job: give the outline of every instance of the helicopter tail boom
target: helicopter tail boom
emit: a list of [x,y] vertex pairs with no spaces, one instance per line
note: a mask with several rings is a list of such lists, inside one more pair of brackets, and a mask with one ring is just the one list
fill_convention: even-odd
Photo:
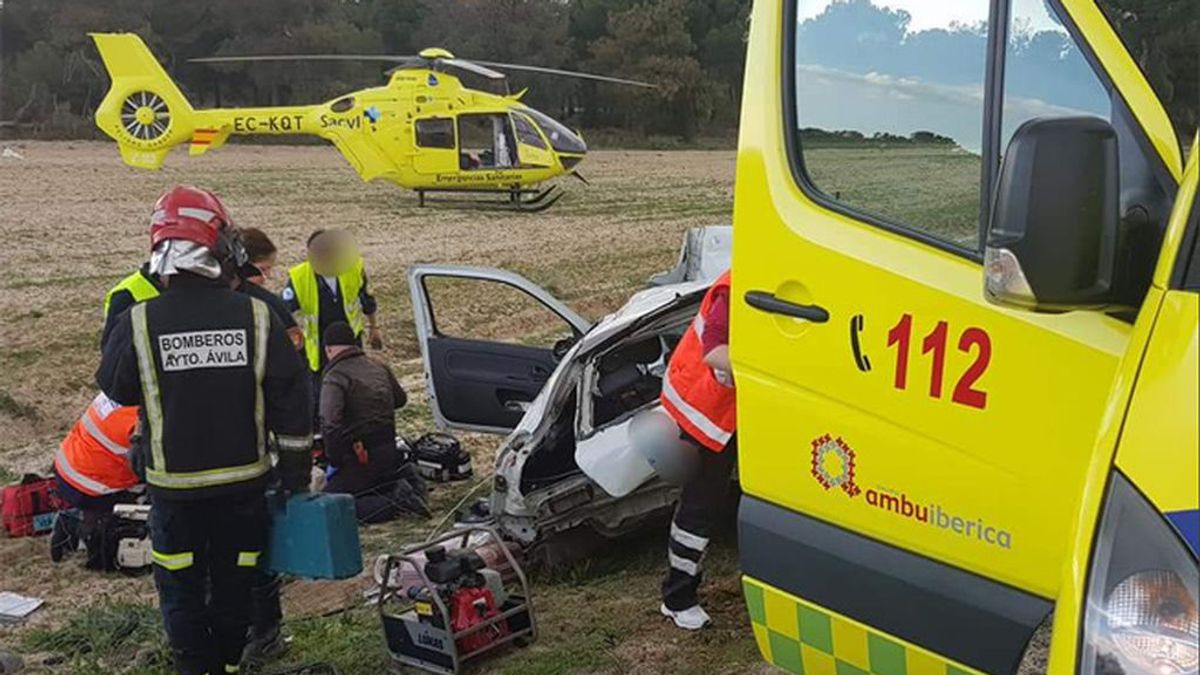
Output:
[[315,107],[247,108],[196,110],[136,33],[95,33],[91,35],[111,79],[111,86],[95,114],[97,126],[118,143],[124,163],[137,168],[159,169],[171,148],[188,143],[190,155],[196,156],[223,145],[231,135],[282,135],[320,133],[313,119]]
[[118,143],[124,161],[131,166],[149,169],[159,169],[166,155],[172,147],[191,140],[196,126],[196,113],[186,98],[139,37],[134,34],[113,34],[93,33],[92,37],[110,77],[111,87],[95,113],[97,126]]

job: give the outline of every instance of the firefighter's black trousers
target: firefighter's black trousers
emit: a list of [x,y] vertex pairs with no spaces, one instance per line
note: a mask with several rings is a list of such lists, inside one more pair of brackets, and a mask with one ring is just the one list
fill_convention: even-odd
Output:
[[165,627],[178,671],[183,675],[235,672],[243,650],[250,621],[251,589],[259,575],[258,568],[266,537],[267,515],[264,495],[260,492],[254,495],[185,501],[154,499],[150,524],[155,563],[154,573]]
[[701,563],[711,537],[724,515],[730,501],[731,477],[736,461],[736,435],[722,452],[716,453],[700,446],[700,463],[698,472],[683,488],[672,522],[668,543],[668,570],[662,584],[663,603],[672,611],[682,611],[698,604],[697,592],[702,580]]

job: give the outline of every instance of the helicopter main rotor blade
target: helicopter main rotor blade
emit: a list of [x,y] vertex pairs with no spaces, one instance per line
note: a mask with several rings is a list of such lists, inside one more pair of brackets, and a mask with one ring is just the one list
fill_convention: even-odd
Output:
[[598,81],[647,88],[658,88],[658,85],[641,81],[613,77],[583,72],[566,70],[544,67],[485,61],[474,61],[474,63],[506,70],[522,71]]
[[295,55],[257,55],[205,57],[189,59],[189,62],[200,63],[236,63],[259,62],[312,61],[340,61],[344,62],[361,61],[376,61],[394,63],[405,65],[427,65],[438,71],[443,66],[453,67],[493,80],[501,80],[507,78],[504,74],[470,61],[452,58],[427,59],[418,55],[407,56],[359,54],[297,54]]
[[443,64],[461,69],[486,78],[494,80],[501,80],[506,78],[506,75],[481,65],[482,62],[477,62],[454,58],[443,58],[438,61]]
[[418,56],[373,55],[345,54],[299,54],[297,55],[257,55],[201,57],[187,60],[193,63],[231,63],[254,62],[305,61],[356,61],[407,62],[419,62],[423,60]]
[[448,58],[427,59],[419,56],[384,55],[372,54],[286,54],[282,55],[255,55],[203,57],[188,59],[194,63],[233,63],[301,61],[374,61],[405,64],[434,64],[458,68],[492,80],[505,79],[505,74],[492,69],[519,71],[590,80],[646,88],[659,88],[654,84],[640,81],[569,70],[509,63]]

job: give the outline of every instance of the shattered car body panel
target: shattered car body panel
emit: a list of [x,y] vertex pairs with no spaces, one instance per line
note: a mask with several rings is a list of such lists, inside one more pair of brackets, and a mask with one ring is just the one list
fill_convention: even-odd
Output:
[[652,276],[649,281],[650,285],[661,286],[695,280],[712,281],[731,266],[732,240],[732,225],[720,225],[692,228],[685,234],[684,243],[676,266],[669,271]]
[[[636,412],[657,406],[662,380],[672,350],[692,321],[711,278],[652,287],[634,294],[622,308],[604,317],[554,357],[557,363],[498,449],[490,506],[497,525],[505,534],[528,546],[553,534],[585,526],[605,536],[617,536],[639,526],[644,520],[671,507],[679,490],[657,478],[648,463],[628,445],[628,425]],[[408,272],[435,421],[445,428],[498,431],[494,425],[477,424],[469,417],[488,413],[439,410],[444,403],[456,399],[459,384],[437,370],[451,367],[458,357],[438,359],[440,337],[430,320],[433,314],[422,281],[429,276],[468,275],[517,287],[562,316],[566,326],[581,326],[548,300],[549,295],[523,277],[499,269],[419,266]],[[501,361],[522,358],[543,358],[529,349],[473,344],[459,345],[491,359],[483,369],[502,371]]]

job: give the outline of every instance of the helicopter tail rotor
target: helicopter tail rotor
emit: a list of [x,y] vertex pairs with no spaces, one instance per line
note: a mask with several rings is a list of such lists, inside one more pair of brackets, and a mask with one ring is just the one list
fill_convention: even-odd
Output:
[[124,160],[128,165],[148,169],[159,169],[171,147],[187,142],[193,138],[195,119],[194,110],[183,94],[137,35],[93,33],[93,38],[112,82],[110,89],[98,108],[95,117],[98,127],[117,142]]

